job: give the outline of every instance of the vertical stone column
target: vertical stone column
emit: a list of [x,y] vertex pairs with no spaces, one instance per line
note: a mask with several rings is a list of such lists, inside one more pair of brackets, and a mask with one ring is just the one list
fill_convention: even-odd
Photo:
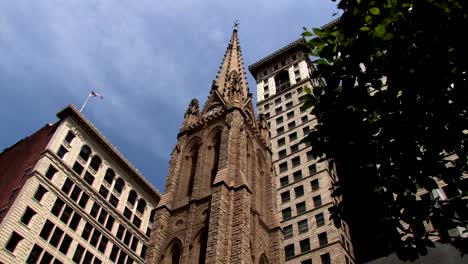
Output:
[[232,244],[231,249],[230,263],[250,263],[250,214],[250,202],[251,196],[248,190],[245,187],[235,191],[234,198],[234,203],[232,225],[232,231],[231,240]]

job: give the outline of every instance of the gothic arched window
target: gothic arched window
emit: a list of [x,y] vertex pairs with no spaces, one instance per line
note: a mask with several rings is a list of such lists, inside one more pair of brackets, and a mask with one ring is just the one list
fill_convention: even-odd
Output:
[[137,193],[133,190],[132,189],[129,193],[129,195],[127,201],[128,202],[132,205],[136,205],[135,204],[137,197]]
[[91,161],[90,166],[93,169],[97,172],[98,171],[100,166],[102,162],[102,160],[98,155],[94,155]]
[[163,257],[162,264],[180,264],[180,260],[182,253],[182,246],[179,240],[177,239],[176,239],[172,242],[171,242],[166,251],[166,253]]
[[214,181],[219,167],[219,162],[221,143],[221,133],[218,133],[215,137],[213,146],[214,148],[214,161],[213,166],[211,172],[211,183],[212,185]]
[[85,145],[81,148],[80,154],[79,152],[79,156],[85,161],[89,161],[88,160],[91,154],[91,150],[89,146]]
[[276,93],[280,92],[281,91],[290,87],[290,82],[289,73],[285,70],[279,73],[274,77],[276,86]]
[[197,144],[192,148],[190,160],[191,159],[190,169],[189,174],[190,172],[189,179],[187,193],[188,196],[191,196],[193,191],[194,180],[197,166],[199,149],[199,145]]

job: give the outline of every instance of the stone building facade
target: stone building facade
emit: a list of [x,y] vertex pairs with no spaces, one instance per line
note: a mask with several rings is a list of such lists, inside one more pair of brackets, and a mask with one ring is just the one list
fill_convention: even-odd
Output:
[[198,100],[192,100],[185,114],[185,118],[178,137],[178,142],[172,153],[164,195],[156,208],[155,229],[151,236],[150,249],[147,256],[146,263],[176,264],[181,263],[211,264],[226,263],[284,263],[282,244],[283,237],[277,214],[275,179],[275,173],[272,161],[267,124],[263,116],[255,119],[252,98],[247,85],[239,42],[237,28],[235,28],[216,79],[213,83],[209,97],[203,108],[199,109]]
[[321,263],[326,264],[354,264],[353,248],[347,223],[343,222],[342,227],[338,229],[329,221],[330,214],[328,209],[337,202],[336,198],[331,197],[330,189],[337,176],[335,168],[328,161],[318,162],[311,155],[311,146],[300,142],[317,122],[314,116],[310,115],[308,110],[301,109],[302,101],[301,97],[305,94],[303,89],[316,87],[322,84],[318,81],[310,78],[314,67],[308,57],[304,39],[300,39],[280,49],[248,67],[257,82],[257,103],[258,111],[266,117],[271,137],[272,155],[273,163],[278,174],[276,181],[281,225],[284,231],[284,248],[286,263],[299,264]]
[[156,205],[161,195],[74,106],[68,106],[57,114],[60,120],[54,124],[49,124],[0,153],[0,263],[96,263],[143,263],[148,246],[152,219]]

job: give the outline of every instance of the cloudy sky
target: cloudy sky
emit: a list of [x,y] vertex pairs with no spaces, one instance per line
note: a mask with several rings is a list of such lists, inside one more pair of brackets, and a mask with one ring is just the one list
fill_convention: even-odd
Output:
[[[332,20],[337,7],[331,0],[247,0],[228,1],[210,0],[46,0],[39,1],[23,0],[0,0],[0,151],[33,132],[47,123],[56,121],[56,113],[69,104],[80,107],[91,89],[103,94],[105,99],[91,101],[84,111],[85,115],[159,190],[163,192],[169,156],[175,143],[185,110],[191,98],[197,97],[204,104],[231,35],[233,20],[240,20],[239,36],[246,66],[299,38],[303,27],[319,27]],[[253,78],[249,75],[250,90],[256,89]]]

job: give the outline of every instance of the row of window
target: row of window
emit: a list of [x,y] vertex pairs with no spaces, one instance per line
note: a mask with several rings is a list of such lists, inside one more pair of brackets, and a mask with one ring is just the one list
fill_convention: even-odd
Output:
[[[311,238],[306,238],[304,239],[299,241],[300,253],[301,254],[305,253],[311,250],[310,239]],[[287,245],[284,247],[285,255],[286,259],[288,259],[295,256],[296,255],[294,242],[291,244]],[[328,239],[327,234],[326,232],[322,232],[317,235],[319,244],[319,248],[328,244]],[[323,259],[322,262],[323,264]]]
[[263,77],[267,75],[267,74],[276,70],[280,67],[285,66],[287,62],[288,63],[292,61],[294,61],[299,57],[296,55],[291,56],[293,57],[287,58],[280,63],[275,65],[268,69],[266,69],[263,71],[263,75],[259,75],[257,78]]
[[[276,94],[291,87],[291,80],[289,75],[289,71],[288,69],[284,69],[277,74],[273,78],[276,90]],[[265,99],[269,98],[270,96],[269,91],[268,80],[264,80],[263,84],[264,98]],[[295,64],[294,72],[294,76],[295,82],[296,83],[300,82],[302,78],[301,77],[299,70]]]
[[[296,199],[301,197],[304,196],[304,187],[303,185],[299,185],[299,186],[294,187],[294,191],[295,197]],[[281,199],[281,203],[286,203],[290,201],[291,201],[291,197],[290,192],[288,189],[280,194]],[[315,179],[311,181],[311,188],[312,192],[316,191],[320,188],[318,179]],[[296,172],[293,175],[298,173]]]
[[[286,175],[280,178],[280,186],[281,188],[286,186],[290,184],[291,183],[289,177],[289,175]],[[302,170],[298,170],[294,172],[293,171],[292,177],[293,175],[293,182],[296,182],[302,179],[303,179],[303,177]],[[311,175],[315,174],[317,171],[317,165],[316,163],[308,166],[308,174]],[[318,179],[311,181],[312,191],[318,190],[319,188],[319,184]]]
[[[308,231],[309,230],[309,226],[308,219],[304,219],[297,222],[298,234],[302,234]],[[294,233],[294,229],[292,224],[288,225],[283,228],[284,232],[284,238],[287,239],[293,237]],[[318,213],[320,214],[315,215],[316,228],[320,227],[325,225],[325,221],[324,214],[322,213]]]
[[[306,202],[304,201],[296,204],[296,215],[299,215],[304,213],[307,211]],[[284,208],[281,212],[283,221],[288,219],[292,218],[292,211],[291,207],[286,207],[288,208]],[[320,195],[319,195],[312,197],[314,209],[315,208],[320,207],[322,204],[322,200]]]

